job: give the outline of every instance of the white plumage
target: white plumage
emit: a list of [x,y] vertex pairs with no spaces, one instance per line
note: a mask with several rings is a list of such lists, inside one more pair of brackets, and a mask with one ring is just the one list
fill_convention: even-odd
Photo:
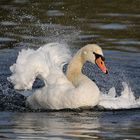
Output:
[[[19,53],[18,57],[15,64],[13,64],[10,68],[12,75],[7,79],[13,83],[15,89],[25,89],[23,90],[31,89],[36,77],[38,77],[44,81],[45,85],[43,88],[37,90],[30,95],[27,99],[27,103],[31,108],[36,109],[58,109],[56,110],[67,108],[75,108],[87,106],[92,106],[99,105],[106,108],[116,109],[123,108],[123,102],[126,101],[125,108],[132,107],[140,107],[140,99],[136,100],[133,96],[131,91],[124,89],[121,98],[115,97],[116,93],[114,90],[110,90],[109,95],[105,95],[100,93],[99,89],[95,83],[86,77],[86,76],[79,72],[78,75],[75,74],[78,67],[79,67],[87,60],[92,61],[90,62],[95,63],[95,56],[93,55],[93,51],[101,55],[103,55],[101,48],[95,44],[89,45],[78,51],[74,58],[71,58],[71,54],[67,46],[68,45],[57,43],[51,43],[46,45],[45,45],[36,50],[31,49],[23,50]],[[75,67],[75,71],[69,67],[69,74],[65,75],[62,71],[64,64],[71,62],[71,67]],[[123,99],[123,94],[128,97]],[[127,91],[131,94],[126,94]],[[134,98],[129,99],[130,96]],[[124,88],[128,88],[126,85]],[[76,58],[78,60],[75,62]],[[131,104],[130,102],[131,99]]]

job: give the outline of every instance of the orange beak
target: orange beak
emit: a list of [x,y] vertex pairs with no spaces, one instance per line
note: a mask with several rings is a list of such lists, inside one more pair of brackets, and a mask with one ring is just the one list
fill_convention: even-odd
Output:
[[97,58],[95,62],[96,62],[97,66],[100,68],[103,73],[108,74],[108,71],[103,60],[102,60],[100,56],[99,58]]

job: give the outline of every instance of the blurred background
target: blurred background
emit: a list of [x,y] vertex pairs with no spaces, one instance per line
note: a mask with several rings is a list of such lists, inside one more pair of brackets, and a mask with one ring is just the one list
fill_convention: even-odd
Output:
[[75,44],[75,47],[80,47],[88,43],[97,43],[101,45],[104,49],[136,52],[140,52],[140,42],[139,38],[140,26],[140,0],[119,0],[115,1],[111,0],[56,0],[34,0],[0,0],[0,24],[1,28],[0,33],[0,48],[13,48],[17,46],[27,45],[28,47],[33,46],[39,46],[45,43],[57,41],[65,41],[68,43]]

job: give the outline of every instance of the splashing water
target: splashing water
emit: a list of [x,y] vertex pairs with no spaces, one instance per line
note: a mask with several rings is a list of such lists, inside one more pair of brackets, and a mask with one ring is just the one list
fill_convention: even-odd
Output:
[[[19,54],[19,55],[15,64],[10,67],[10,69],[13,74],[12,76],[7,79],[14,84],[15,89],[23,89],[27,90],[28,89],[32,89],[33,84],[36,78],[36,77],[40,77],[40,79],[44,80],[45,84],[46,87],[48,83],[53,83],[57,82],[55,81],[61,79],[62,74],[61,73],[57,75],[53,75],[53,71],[56,74],[57,69],[60,72],[58,69],[62,69],[62,66],[64,66],[64,64],[68,63],[71,57],[70,52],[66,45],[57,43],[53,43],[49,45],[52,46],[58,46],[59,47],[54,47],[52,48],[47,46],[47,45],[36,50],[29,49],[27,50],[22,50]],[[139,108],[140,106],[140,98],[136,99],[135,98],[134,94],[131,90],[127,83],[123,82],[123,86],[124,90],[122,91],[120,96],[118,96],[114,87],[109,90],[108,94],[105,94],[101,93],[100,101],[99,102],[98,106],[103,108],[110,109],[122,109]],[[53,77],[48,77],[51,72]],[[25,92],[21,92],[22,94],[26,94],[26,90]],[[54,79],[53,81],[49,81],[49,79]],[[27,92],[27,94],[30,93],[31,95],[31,92]],[[65,85],[63,85],[63,88],[65,88]],[[46,60],[46,55],[48,55]],[[62,85],[64,83],[61,83],[61,87]]]
[[117,94],[115,88],[116,87],[112,87],[109,91],[108,94],[105,94],[101,93],[101,96],[100,101],[98,105],[104,108],[109,109],[123,109],[138,108],[140,107],[140,98],[136,99],[133,92],[132,93],[131,86],[130,88],[126,82],[124,82],[122,83],[123,87],[124,90],[122,91],[120,96],[117,96]]

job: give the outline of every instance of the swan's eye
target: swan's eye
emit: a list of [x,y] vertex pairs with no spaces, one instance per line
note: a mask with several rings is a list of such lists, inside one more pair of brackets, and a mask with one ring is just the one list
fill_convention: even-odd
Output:
[[103,60],[101,61],[105,61],[105,57],[104,57],[101,55],[94,52],[92,53],[94,54],[96,59],[98,59],[99,57]]

